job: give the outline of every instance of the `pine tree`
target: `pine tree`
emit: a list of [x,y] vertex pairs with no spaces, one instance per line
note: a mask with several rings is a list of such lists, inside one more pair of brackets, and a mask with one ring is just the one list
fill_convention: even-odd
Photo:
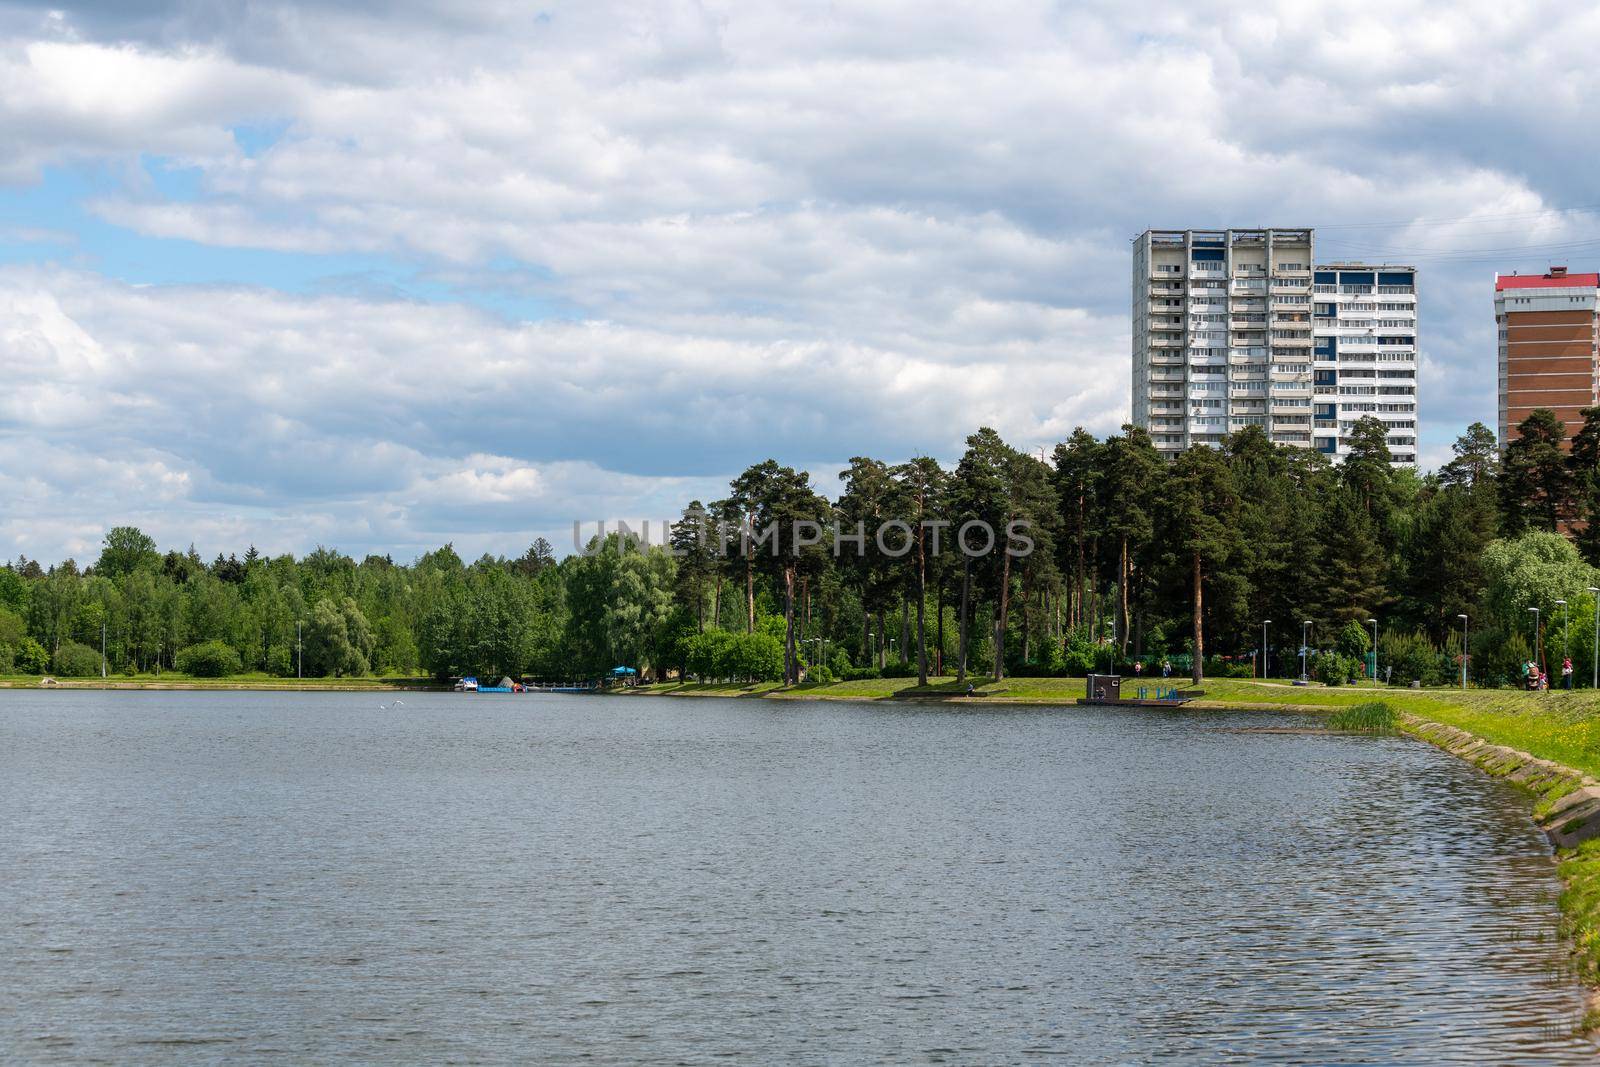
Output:
[[1335,492],[1325,516],[1321,540],[1323,549],[1319,567],[1320,615],[1328,622],[1337,623],[1368,618],[1381,607],[1385,599],[1387,560],[1374,523],[1357,489],[1347,486]]
[[1573,438],[1568,463],[1574,506],[1572,518],[1580,525],[1574,539],[1585,559],[1592,564],[1600,564],[1600,405],[1582,409],[1584,424]]
[[1566,440],[1564,426],[1548,408],[1534,410],[1518,427],[1516,436],[1506,444],[1499,482],[1503,534],[1513,538],[1529,529],[1555,532],[1571,512],[1571,476],[1562,447]]
[[1208,447],[1198,446],[1183,452],[1173,463],[1167,483],[1168,509],[1165,516],[1167,538],[1180,569],[1187,570],[1189,577],[1193,633],[1192,681],[1198,685],[1203,681],[1204,639],[1204,588],[1209,569],[1220,566],[1237,548],[1238,496],[1232,473],[1222,454]]

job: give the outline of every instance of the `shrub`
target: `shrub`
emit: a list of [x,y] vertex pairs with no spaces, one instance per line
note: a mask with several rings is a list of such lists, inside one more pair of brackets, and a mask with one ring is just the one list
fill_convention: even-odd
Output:
[[294,653],[294,649],[286,645],[271,645],[268,650],[265,665],[268,673],[278,677],[290,677],[296,675],[296,665]]
[[12,672],[15,658],[15,650],[11,645],[0,644],[0,675],[10,674]]
[[49,666],[49,655],[43,647],[32,638],[24,637],[14,650],[13,669],[20,674],[39,675],[45,673]]
[[917,673],[914,665],[902,659],[888,662],[880,673],[880,677],[888,679],[913,678]]
[[840,680],[852,681],[876,679],[881,677],[879,670],[874,666],[868,665],[859,667],[850,667],[839,673]]
[[213,640],[185,647],[177,653],[175,664],[179,671],[197,677],[218,678],[240,673],[242,666],[238,653],[231,647],[221,641]]
[[102,665],[102,659],[99,651],[77,642],[68,641],[62,643],[54,655],[51,666],[54,673],[63,677],[80,678],[99,676]]
[[1391,668],[1389,679],[1393,684],[1408,685],[1415,680],[1425,686],[1441,684],[1452,671],[1435,645],[1421,631],[1410,634],[1385,633],[1380,641],[1380,669]]
[[1522,666],[1532,658],[1533,653],[1526,638],[1521,633],[1513,633],[1508,636],[1501,630],[1487,630],[1473,636],[1469,672],[1479,684],[1500,687],[1519,684]]
[[1364,660],[1370,650],[1370,636],[1367,629],[1358,622],[1352,620],[1345,623],[1336,636],[1335,647],[1339,654],[1359,662]]
[[1342,685],[1352,679],[1361,677],[1363,673],[1360,661],[1333,651],[1320,651],[1311,659],[1311,673],[1312,677],[1329,685]]

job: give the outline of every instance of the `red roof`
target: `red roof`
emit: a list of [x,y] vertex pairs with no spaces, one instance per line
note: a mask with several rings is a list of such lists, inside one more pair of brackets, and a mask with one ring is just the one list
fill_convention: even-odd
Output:
[[1600,273],[1564,273],[1557,275],[1553,274],[1535,275],[1497,275],[1495,290],[1557,287],[1572,288],[1600,288]]

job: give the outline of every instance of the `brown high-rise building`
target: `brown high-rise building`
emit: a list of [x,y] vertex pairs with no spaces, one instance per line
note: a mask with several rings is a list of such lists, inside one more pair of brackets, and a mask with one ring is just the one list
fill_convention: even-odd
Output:
[[1582,425],[1581,409],[1600,402],[1600,330],[1597,326],[1597,313],[1600,309],[1600,273],[1569,274],[1565,267],[1553,267],[1544,275],[1497,275],[1495,286],[1495,311],[1498,330],[1499,436],[1502,447],[1520,422],[1537,408],[1548,408],[1564,423],[1569,439]]

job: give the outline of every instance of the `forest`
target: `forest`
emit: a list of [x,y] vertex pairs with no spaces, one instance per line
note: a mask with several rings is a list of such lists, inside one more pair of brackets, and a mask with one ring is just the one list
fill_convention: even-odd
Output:
[[[1453,458],[1428,475],[1392,467],[1381,424],[1368,418],[1353,427],[1351,453],[1338,465],[1313,450],[1273,445],[1256,427],[1163,464],[1143,431],[1130,427],[1103,439],[1079,429],[1047,455],[1015,449],[988,427],[973,433],[953,468],[921,456],[900,463],[855,456],[832,487],[768,458],[734,478],[724,499],[690,502],[662,544],[613,531],[561,559],[543,538],[519,555],[463,560],[449,544],[408,562],[320,547],[303,557],[262,555],[252,546],[212,558],[161,546],[132,526],[109,530],[93,562],[17,560],[0,567],[0,674],[341,676],[594,678],[621,664],[654,679],[825,681],[837,678],[1065,675],[1166,667],[1193,677],[1263,673],[1341,680],[1367,671],[1375,635],[1379,675],[1395,683],[1449,684],[1464,667],[1478,685],[1512,685],[1530,658],[1558,668],[1570,654],[1579,685],[1593,679],[1600,542],[1600,406],[1571,438],[1548,410],[1530,415],[1502,453],[1490,429],[1475,423],[1453,445]],[[948,530],[970,521],[1029,530],[1030,554],[950,552]],[[833,530],[901,523],[895,550],[834,551]],[[818,542],[795,535],[799,522],[826,530]]]

